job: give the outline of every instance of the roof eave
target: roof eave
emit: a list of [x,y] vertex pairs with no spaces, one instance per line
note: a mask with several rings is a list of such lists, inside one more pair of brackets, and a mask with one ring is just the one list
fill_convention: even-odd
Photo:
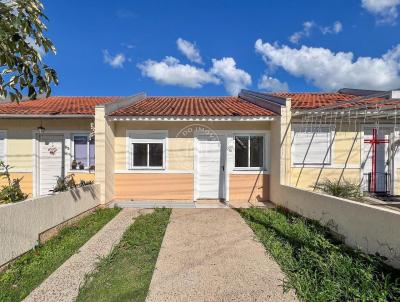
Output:
[[56,115],[44,114],[0,114],[0,120],[1,118],[8,119],[36,119],[34,118],[41,119],[56,119],[75,118],[94,118],[94,114],[60,114]]
[[276,119],[276,116],[114,116],[110,115],[112,116],[108,116],[108,120],[113,121],[272,121]]

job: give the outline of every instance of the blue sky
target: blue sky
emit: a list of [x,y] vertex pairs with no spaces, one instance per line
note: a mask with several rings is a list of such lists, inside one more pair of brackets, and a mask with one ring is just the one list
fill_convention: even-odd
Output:
[[242,88],[264,91],[325,91],[334,90],[343,86],[376,89],[400,88],[400,31],[397,13],[400,0],[264,1],[123,1],[119,0],[109,1],[53,1],[45,0],[45,12],[49,19],[47,35],[52,39],[57,49],[57,55],[46,55],[44,60],[58,71],[60,83],[54,90],[53,95],[131,95],[143,90],[149,95],[225,95],[234,94]]

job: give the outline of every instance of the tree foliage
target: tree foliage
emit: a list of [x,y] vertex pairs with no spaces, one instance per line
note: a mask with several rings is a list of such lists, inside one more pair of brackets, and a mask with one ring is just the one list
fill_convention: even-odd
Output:
[[50,52],[54,54],[57,52],[52,42],[43,35],[47,29],[44,21],[48,20],[43,11],[43,6],[39,0],[0,0],[0,97],[5,97],[9,96],[12,101],[21,99],[23,94],[27,94],[30,98],[34,99],[40,94],[50,95],[52,83],[58,84],[56,72],[42,61],[42,56],[46,53]]

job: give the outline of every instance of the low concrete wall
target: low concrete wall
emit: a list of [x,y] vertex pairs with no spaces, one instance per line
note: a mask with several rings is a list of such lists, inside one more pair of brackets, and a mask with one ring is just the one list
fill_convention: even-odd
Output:
[[310,219],[316,220],[332,229],[335,232],[343,236],[346,244],[352,247],[357,247],[369,254],[373,254],[377,253],[388,258],[387,264],[400,268],[400,212],[398,211],[365,204],[331,196],[307,191],[284,185],[280,185],[279,193],[272,196],[271,201],[301,215]]
[[35,198],[16,203],[3,205],[0,206],[0,266],[28,251],[34,247],[38,242],[39,234],[99,205],[100,203],[100,186],[96,184],[53,195]]

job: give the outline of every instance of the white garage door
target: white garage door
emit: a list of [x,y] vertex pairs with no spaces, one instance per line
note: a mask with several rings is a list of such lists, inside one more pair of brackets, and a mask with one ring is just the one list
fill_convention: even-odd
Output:
[[59,134],[54,135],[52,134],[43,134],[39,136],[39,162],[38,166],[39,172],[39,195],[45,195],[50,194],[56,183],[57,177],[63,176],[64,166],[64,136]]

